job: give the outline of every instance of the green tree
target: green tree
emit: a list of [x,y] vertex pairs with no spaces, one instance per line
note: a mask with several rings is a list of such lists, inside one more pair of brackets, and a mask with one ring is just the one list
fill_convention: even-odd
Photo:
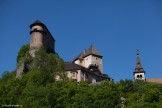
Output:
[[25,56],[29,51],[29,49],[30,45],[28,43],[27,45],[23,45],[20,49],[17,56],[17,62],[18,64],[21,58],[22,60],[23,56],[24,58]]
[[96,86],[96,93],[94,105],[96,108],[120,108],[121,106],[121,96],[118,91],[116,84],[113,82],[108,81],[104,81],[101,85]]
[[145,91],[144,95],[143,93],[143,97],[142,97],[144,102],[154,103],[155,102],[159,102],[160,98],[160,93],[158,89],[156,88],[149,88],[151,89],[147,89],[147,91]]
[[[10,72],[4,72],[0,81],[0,105],[7,104],[23,105],[23,107],[28,108],[28,107],[35,108],[93,108],[122,108],[120,107],[127,108],[162,108],[162,85],[153,83],[149,83],[144,81],[135,80],[137,81],[126,80],[122,80],[117,83],[110,81],[104,81],[99,84],[95,85],[90,85],[85,81],[77,83],[65,77],[66,75],[64,71],[64,61],[57,54],[51,53],[47,53],[44,47],[35,52],[35,57],[31,57],[29,53],[29,45],[24,45],[20,50],[16,60],[20,65],[21,61],[25,62],[27,70],[24,72],[26,72],[21,78],[17,79],[15,77],[16,71]],[[56,75],[61,76],[61,81],[56,81],[54,80]]]

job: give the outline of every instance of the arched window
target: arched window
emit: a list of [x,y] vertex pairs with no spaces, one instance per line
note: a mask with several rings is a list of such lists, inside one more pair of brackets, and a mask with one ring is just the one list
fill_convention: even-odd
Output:
[[139,78],[139,75],[137,75],[137,78]]
[[142,78],[142,75],[140,75],[140,78]]

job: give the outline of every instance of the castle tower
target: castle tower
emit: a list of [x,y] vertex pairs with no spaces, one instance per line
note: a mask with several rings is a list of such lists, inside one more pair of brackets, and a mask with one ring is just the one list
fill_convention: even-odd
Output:
[[32,56],[34,56],[34,52],[40,48],[40,47],[44,47],[47,51],[54,52],[54,46],[55,40],[52,36],[48,29],[47,28],[43,23],[38,20],[35,21],[35,22],[30,25],[30,30],[31,28],[30,33],[31,37],[30,44],[30,51],[29,51]]
[[88,50],[83,51],[80,55],[75,58],[73,62],[84,67],[88,68],[92,71],[98,72],[99,73],[103,73],[103,70],[102,57],[95,47],[91,44]]
[[135,79],[141,80],[145,80],[145,72],[143,68],[140,60],[140,56],[138,50],[137,51],[137,57],[135,70],[133,74],[134,74],[134,79],[137,80]]

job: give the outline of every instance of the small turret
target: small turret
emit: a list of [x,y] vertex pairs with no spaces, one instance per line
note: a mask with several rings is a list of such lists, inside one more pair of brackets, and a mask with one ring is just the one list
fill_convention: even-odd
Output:
[[134,79],[137,80],[135,79],[141,80],[145,80],[145,72],[143,68],[140,60],[140,56],[138,50],[137,51],[137,57],[135,70],[133,74],[134,74]]

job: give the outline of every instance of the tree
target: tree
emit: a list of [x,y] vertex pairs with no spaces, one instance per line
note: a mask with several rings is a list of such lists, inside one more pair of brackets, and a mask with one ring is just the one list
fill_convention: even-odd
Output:
[[149,88],[151,89],[147,89],[147,91],[143,94],[143,98],[142,96],[144,102],[155,103],[155,102],[159,102],[160,98],[160,93],[158,89],[156,88]]
[[[97,85],[90,85],[85,81],[78,83],[72,81],[72,80],[65,78],[66,74],[64,72],[64,61],[57,54],[51,53],[47,53],[45,49],[41,48],[35,53],[35,57],[31,57],[28,50],[29,46],[27,44],[21,48],[17,57],[18,64],[22,62],[19,61],[24,61],[26,66],[26,72],[21,78],[17,79],[15,77],[16,71],[10,72],[4,72],[0,81],[0,105],[7,104],[23,105],[23,107],[42,108],[101,108],[122,108],[120,107],[127,108],[162,108],[162,85],[136,80],[137,81],[126,80],[122,80],[117,83],[110,81],[104,81]],[[58,81],[54,80],[56,75],[60,75],[62,80]]]
[[113,82],[108,81],[104,81],[101,85],[97,86],[96,87],[96,92],[94,106],[98,108],[120,108],[121,106],[121,96],[118,91],[117,88],[116,84]]
[[29,49],[30,45],[28,43],[27,45],[23,45],[20,49],[17,56],[17,62],[18,64],[21,58],[22,60],[23,56],[24,58],[25,56],[29,51]]

